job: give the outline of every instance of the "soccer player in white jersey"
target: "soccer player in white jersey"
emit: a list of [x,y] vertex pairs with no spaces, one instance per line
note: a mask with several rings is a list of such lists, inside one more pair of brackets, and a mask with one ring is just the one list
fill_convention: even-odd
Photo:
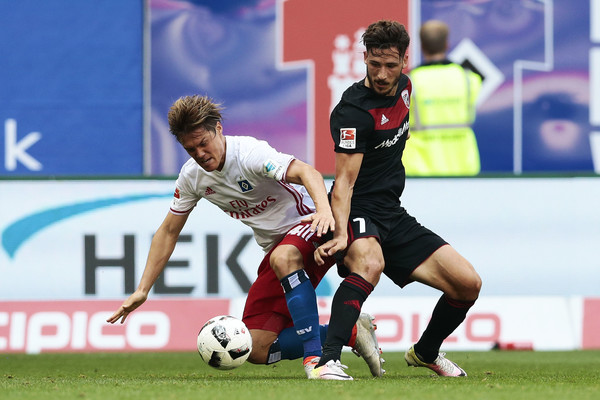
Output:
[[[284,359],[294,359],[302,356],[307,377],[321,355],[321,334],[324,340],[327,325],[319,326],[315,288],[335,260],[329,260],[322,266],[317,265],[313,257],[314,248],[324,241],[324,235],[334,229],[334,221],[322,175],[311,166],[289,155],[278,152],[267,143],[251,137],[223,135],[220,105],[203,96],[187,96],[179,99],[172,105],[168,115],[170,131],[192,158],[183,165],[176,183],[176,188],[169,212],[153,238],[144,272],[137,289],[106,322],[124,322],[128,315],[145,301],[152,286],[163,270],[174,249],[179,235],[195,205],[203,198],[214,204],[230,216],[251,227],[256,240],[266,254],[258,270],[258,276],[249,291],[242,319],[251,332],[254,345],[248,361],[259,364],[269,364]],[[363,356],[374,376],[380,376],[383,372],[371,317],[366,313],[358,322],[348,343],[359,355]]]

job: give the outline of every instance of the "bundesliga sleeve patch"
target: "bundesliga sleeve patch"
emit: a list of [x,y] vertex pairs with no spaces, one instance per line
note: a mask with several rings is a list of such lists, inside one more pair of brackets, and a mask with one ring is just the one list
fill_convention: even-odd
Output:
[[356,128],[340,128],[340,140],[339,147],[346,149],[356,149]]
[[277,162],[272,160],[266,160],[263,165],[263,171],[266,176],[270,178],[274,179],[278,181],[282,180],[285,171],[283,166]]

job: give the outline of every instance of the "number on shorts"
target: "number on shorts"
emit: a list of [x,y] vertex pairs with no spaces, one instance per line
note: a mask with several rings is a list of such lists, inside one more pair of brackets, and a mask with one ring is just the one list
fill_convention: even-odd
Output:
[[359,233],[363,233],[367,230],[366,229],[365,219],[361,217],[358,217],[353,219],[353,222],[359,222]]

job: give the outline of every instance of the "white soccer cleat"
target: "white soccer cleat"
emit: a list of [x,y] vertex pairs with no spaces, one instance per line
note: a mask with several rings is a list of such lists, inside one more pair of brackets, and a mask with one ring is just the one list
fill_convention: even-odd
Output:
[[433,363],[426,363],[418,357],[414,350],[414,346],[411,346],[411,348],[405,352],[405,359],[408,365],[414,367],[425,367],[430,369],[440,376],[453,377],[466,377],[467,373],[455,363],[445,358],[445,353],[440,353]]
[[311,379],[311,373],[314,369],[320,360],[320,357],[314,356],[316,357],[313,357],[309,360],[304,362],[303,366],[306,374],[309,379]]
[[377,326],[373,323],[374,317],[367,313],[361,313],[356,323],[357,329],[355,345],[352,350],[356,355],[363,358],[368,365],[371,372],[374,377],[380,377],[386,372],[383,368],[383,364],[385,361],[381,356],[381,349],[379,348],[377,339],[375,333]]
[[309,379],[336,380],[353,380],[353,378],[345,373],[343,369],[347,369],[347,366],[341,364],[339,360],[330,360],[324,365],[320,367],[316,367],[316,362],[312,367],[312,368],[309,372],[305,364],[305,370]]

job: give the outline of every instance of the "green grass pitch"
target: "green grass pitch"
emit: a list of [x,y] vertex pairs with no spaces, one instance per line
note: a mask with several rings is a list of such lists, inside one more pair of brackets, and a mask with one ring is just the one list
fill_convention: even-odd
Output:
[[545,352],[509,352],[499,351],[477,352],[451,352],[448,357],[463,367],[470,375],[466,378],[441,378],[433,375],[427,368],[407,368],[402,353],[384,353],[387,372],[381,379],[372,379],[363,360],[350,353],[343,352],[342,362],[350,367],[347,372],[355,378],[353,382],[325,381],[310,381],[306,379],[300,361],[285,361],[269,366],[245,364],[237,369],[229,371],[217,371],[205,365],[196,353],[116,353],[27,355],[23,354],[0,354],[0,400],[45,399],[178,399],[284,400],[309,399],[337,400],[350,399],[463,400],[530,399],[559,400],[572,399],[583,400],[600,399],[600,350],[593,351]]

